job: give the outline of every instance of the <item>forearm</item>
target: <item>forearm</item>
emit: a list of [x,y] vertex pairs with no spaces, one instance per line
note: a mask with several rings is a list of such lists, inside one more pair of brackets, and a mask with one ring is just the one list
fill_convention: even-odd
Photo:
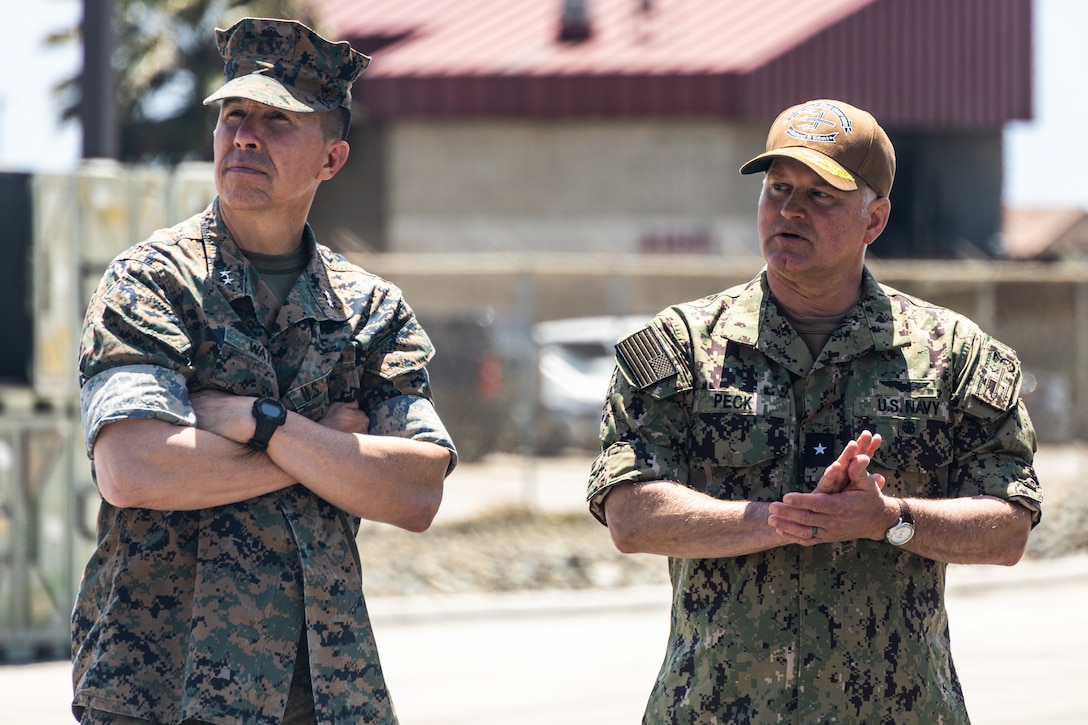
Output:
[[928,499],[906,499],[915,520],[915,535],[903,548],[921,556],[948,563],[1014,565],[1019,561],[1025,550],[1031,527],[1031,512],[1023,506],[991,496],[977,496],[968,498],[934,500]]
[[[439,445],[391,436],[366,435],[368,417],[355,406],[337,403],[332,406],[320,423],[294,412],[288,412],[285,423],[273,432],[266,451],[258,457],[270,462],[292,480],[299,482],[330,503],[361,518],[395,525],[413,531],[421,531],[429,526],[440,505],[445,474],[450,460],[450,452]],[[199,425],[235,442],[243,450],[256,431],[256,421],[252,414],[253,397],[206,393],[193,397]]]
[[342,432],[323,426],[297,414],[289,414],[287,422],[272,438],[267,453],[274,463],[319,496],[348,512],[366,519],[392,524],[413,531],[424,531],[430,524],[441,503],[445,475],[450,459],[449,451],[435,444],[392,437]]
[[94,444],[96,481],[103,498],[117,507],[165,510],[192,510],[239,502],[290,486],[296,482],[265,456],[254,455],[234,442],[209,432],[189,426],[177,426],[156,419],[129,419],[104,426]]
[[656,481],[643,483],[617,485],[608,494],[604,504],[609,530],[616,547],[624,553],[649,553],[681,558],[712,558],[740,556],[770,549],[782,545],[786,541],[767,523],[769,503],[719,500],[675,482]]
[[[1013,565],[1022,557],[1031,527],[1031,512],[1019,505],[991,496],[976,496],[950,499],[905,499],[914,520],[914,535],[902,548],[921,556],[948,563]],[[899,521],[900,509],[897,498],[883,495],[874,481],[864,486],[856,481],[842,493],[788,493],[781,502],[770,504],[770,523],[792,542],[804,546],[820,546],[828,543],[865,539],[884,541],[888,530]],[[861,468],[861,478],[869,479],[868,474]]]

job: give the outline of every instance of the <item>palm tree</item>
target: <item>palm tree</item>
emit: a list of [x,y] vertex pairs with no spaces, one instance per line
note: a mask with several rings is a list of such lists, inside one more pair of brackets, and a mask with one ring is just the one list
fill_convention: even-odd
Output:
[[[186,160],[211,159],[210,135],[214,117],[201,101],[222,82],[223,64],[214,40],[215,27],[227,27],[245,16],[294,18],[314,27],[314,19],[302,0],[114,0],[113,29],[116,45],[111,59],[116,76],[116,114],[120,128],[120,155],[123,162],[148,162],[174,164]],[[63,101],[63,119],[79,118],[82,75],[66,80],[57,90]],[[81,30],[78,26],[47,40],[51,43],[79,42]]]

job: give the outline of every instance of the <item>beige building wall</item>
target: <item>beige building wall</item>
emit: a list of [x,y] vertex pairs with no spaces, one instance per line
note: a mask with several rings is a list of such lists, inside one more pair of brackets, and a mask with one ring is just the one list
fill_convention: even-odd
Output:
[[757,253],[754,213],[760,179],[738,175],[738,167],[764,147],[764,125],[744,125],[706,120],[610,120],[565,122],[525,120],[401,121],[389,127],[387,169],[388,252],[450,251],[467,252],[584,251],[605,253],[676,252],[742,255]]

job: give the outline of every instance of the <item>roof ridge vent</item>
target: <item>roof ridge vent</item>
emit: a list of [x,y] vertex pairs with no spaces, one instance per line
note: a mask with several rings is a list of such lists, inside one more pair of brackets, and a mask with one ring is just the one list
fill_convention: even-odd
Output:
[[560,21],[559,38],[560,42],[575,43],[582,42],[590,38],[592,34],[592,28],[589,15],[589,0],[562,0],[562,7]]

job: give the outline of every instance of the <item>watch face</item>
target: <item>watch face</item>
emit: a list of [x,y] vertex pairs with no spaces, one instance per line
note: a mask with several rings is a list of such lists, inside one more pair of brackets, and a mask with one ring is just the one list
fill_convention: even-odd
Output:
[[887,531],[887,538],[888,542],[894,545],[902,545],[906,543],[913,537],[914,528],[911,524],[901,523]]
[[261,414],[270,418],[276,418],[282,413],[282,407],[274,401],[268,400],[259,401]]

